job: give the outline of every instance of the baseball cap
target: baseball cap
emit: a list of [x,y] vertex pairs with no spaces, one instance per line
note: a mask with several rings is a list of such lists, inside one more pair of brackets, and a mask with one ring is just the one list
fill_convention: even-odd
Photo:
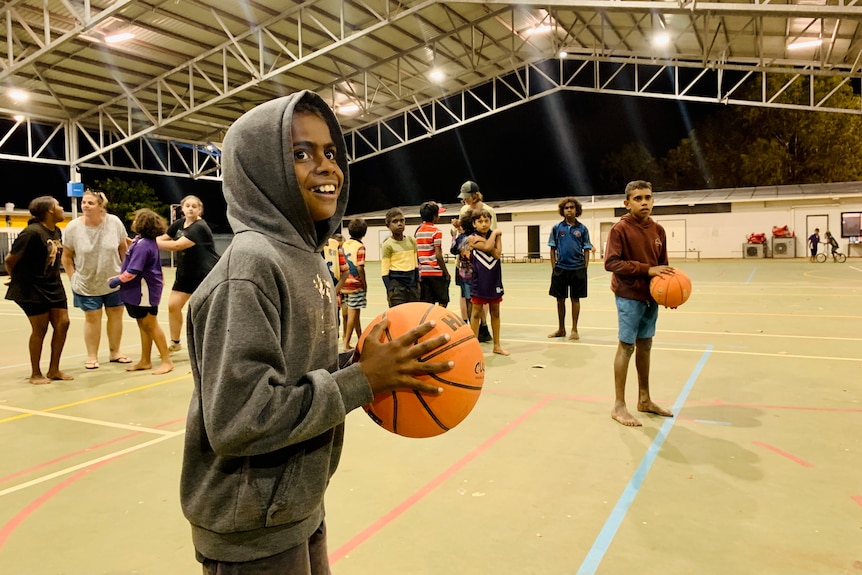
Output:
[[458,198],[465,199],[469,197],[473,194],[479,191],[479,185],[472,181],[467,181],[462,184]]

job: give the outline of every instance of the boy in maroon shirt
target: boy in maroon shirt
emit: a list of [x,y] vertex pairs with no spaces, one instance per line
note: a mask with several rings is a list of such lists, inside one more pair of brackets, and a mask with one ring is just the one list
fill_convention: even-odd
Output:
[[608,236],[605,260],[605,270],[612,272],[611,289],[615,292],[619,327],[619,343],[614,362],[615,390],[615,402],[611,417],[622,425],[635,427],[642,425],[627,409],[625,401],[626,378],[631,356],[635,354],[639,389],[637,411],[673,417],[671,412],[655,404],[650,398],[649,387],[650,356],[659,305],[652,299],[649,289],[651,277],[663,274],[674,274],[674,269],[668,265],[665,230],[650,217],[654,202],[651,183],[641,180],[627,183],[625,204],[629,212],[614,225]]

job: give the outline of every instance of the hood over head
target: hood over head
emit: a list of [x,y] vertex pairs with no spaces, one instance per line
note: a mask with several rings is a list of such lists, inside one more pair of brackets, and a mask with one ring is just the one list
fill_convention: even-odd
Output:
[[[223,191],[226,199],[228,220],[235,234],[250,231],[257,231],[278,241],[311,251],[320,251],[330,236],[340,229],[348,199],[348,160],[342,132],[334,113],[322,99],[311,91],[301,91],[262,104],[246,113],[233,123],[225,136],[222,156],[223,178]],[[311,104],[325,120],[337,149],[336,160],[345,176],[334,216],[321,222],[314,222],[302,196],[294,168],[291,128],[295,107],[301,100]]]

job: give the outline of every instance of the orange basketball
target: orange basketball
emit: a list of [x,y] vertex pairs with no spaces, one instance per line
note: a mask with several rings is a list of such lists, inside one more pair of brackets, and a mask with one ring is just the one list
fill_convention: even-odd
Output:
[[650,283],[650,291],[654,300],[659,304],[669,308],[677,308],[688,300],[691,293],[692,285],[689,276],[676,267],[674,275],[666,274],[653,277]]
[[[421,342],[445,334],[451,335],[450,341],[420,360],[437,362],[454,361],[454,366],[450,371],[429,375],[417,375],[417,379],[424,380],[443,388],[441,395],[431,395],[411,390],[400,390],[375,396],[372,403],[363,407],[369,416],[379,425],[389,431],[407,437],[421,438],[439,435],[458,425],[470,412],[478,400],[484,380],[484,357],[480,346],[469,325],[465,324],[458,316],[437,305],[413,302],[399,305],[384,312],[390,323],[381,338],[381,342],[391,341],[415,327],[430,320],[436,321],[435,327],[418,341]],[[382,320],[383,313],[365,327],[355,349],[360,353],[366,336],[376,324]]]

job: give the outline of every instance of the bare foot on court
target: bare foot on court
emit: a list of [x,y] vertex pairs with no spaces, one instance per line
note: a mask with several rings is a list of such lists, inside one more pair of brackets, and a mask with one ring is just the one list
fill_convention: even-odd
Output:
[[560,330],[558,328],[558,330],[548,335],[547,337],[550,338],[565,337],[566,333],[564,329]]
[[510,352],[506,350],[505,351],[502,347],[496,346],[493,349],[493,353],[496,354],[504,356],[509,356]]
[[43,375],[39,374],[37,375],[33,375],[28,379],[29,383],[35,385],[39,385],[50,384],[51,380]]
[[579,340],[580,338],[578,332],[575,330],[573,330],[570,334],[568,338],[568,340]]
[[55,372],[49,372],[45,375],[51,380],[60,380],[69,381],[74,380],[74,377],[65,373],[61,371]]
[[139,362],[126,368],[126,371],[130,372],[135,371],[139,371],[148,370],[152,368],[152,363],[145,363]]
[[639,427],[643,425],[640,422],[630,414],[625,405],[620,405],[613,408],[611,416],[617,422],[625,426],[632,427]]
[[638,411],[648,413],[653,413],[661,416],[668,417],[673,417],[672,412],[663,408],[662,408],[650,400],[646,402],[639,402],[637,407]]
[[173,363],[169,362],[163,362],[157,369],[152,372],[152,374],[157,375],[168,373],[174,369]]

